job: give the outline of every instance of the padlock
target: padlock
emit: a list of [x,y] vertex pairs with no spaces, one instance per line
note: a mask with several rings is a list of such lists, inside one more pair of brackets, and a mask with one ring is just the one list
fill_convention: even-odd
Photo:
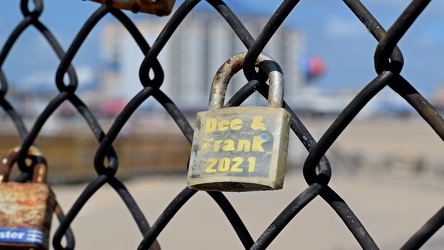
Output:
[[158,16],[165,16],[170,14],[174,6],[175,0],[89,0],[96,2],[104,4],[109,7],[115,8],[122,9],[130,10],[135,13],[140,12],[154,14]]
[[267,73],[270,85],[268,99],[268,107],[247,106],[222,108],[228,83],[232,76],[242,68],[246,52],[236,55],[224,63],[214,77],[210,94],[209,111],[199,112],[197,114],[187,178],[188,187],[200,190],[211,191],[227,191],[238,192],[264,190],[274,190],[283,188],[288,147],[290,122],[290,115],[283,107],[284,80],[282,72],[278,64],[270,57],[261,53],[256,62],[256,66]]
[[0,249],[27,249],[44,250],[48,249],[49,243],[49,235],[53,212],[55,208],[56,203],[54,194],[49,186],[45,184],[47,168],[46,164],[40,151],[32,145],[28,152],[28,157],[33,160],[33,168],[32,183],[26,183],[8,182],[10,172],[11,168],[16,160],[20,148],[15,148],[2,158],[0,164]]

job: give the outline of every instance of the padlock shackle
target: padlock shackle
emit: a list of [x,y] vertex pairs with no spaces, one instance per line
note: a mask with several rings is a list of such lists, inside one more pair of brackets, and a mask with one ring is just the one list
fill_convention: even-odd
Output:
[[[246,52],[240,53],[227,60],[218,70],[213,80],[210,94],[209,107],[210,111],[222,108],[224,103],[227,87],[231,77],[243,68]],[[282,71],[279,65],[269,56],[263,53],[261,53],[257,59],[255,64],[268,75],[270,85],[268,97],[268,106],[275,108],[283,108],[284,80]]]
[[[27,157],[31,157],[33,159],[34,163],[32,179],[32,183],[46,183],[47,169],[46,162],[40,150],[34,146],[30,146]],[[8,181],[13,164],[16,162],[18,154],[20,150],[20,147],[16,147],[3,156],[0,162],[0,184]]]

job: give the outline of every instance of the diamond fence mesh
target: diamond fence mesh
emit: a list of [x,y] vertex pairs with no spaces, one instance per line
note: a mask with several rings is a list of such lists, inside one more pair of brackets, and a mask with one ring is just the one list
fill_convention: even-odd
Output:
[[[158,56],[182,22],[201,1],[195,0],[184,1],[173,13],[153,44],[149,45],[130,17],[121,10],[103,6],[99,7],[84,23],[82,28],[75,36],[67,50],[63,49],[55,36],[40,18],[46,4],[50,5],[51,1],[36,0],[32,1],[22,0],[19,5],[23,18],[8,37],[1,50],[0,57],[0,104],[6,115],[3,123],[12,122],[21,139],[17,163],[20,173],[15,181],[23,182],[30,179],[31,169],[26,160],[28,149],[34,145],[38,146],[38,140],[42,130],[56,110],[69,102],[83,118],[97,142],[93,164],[96,174],[93,180],[85,187],[72,206],[65,209],[66,215],[59,206],[56,212],[60,223],[56,229],[51,243],[54,249],[74,249],[75,245],[73,233],[70,227],[89,199],[105,185],[109,185],[115,190],[130,212],[143,238],[138,249],[160,249],[161,243],[156,240],[174,216],[198,191],[185,187],[171,202],[153,224],[149,223],[133,197],[117,174],[119,170],[118,154],[114,147],[119,145],[118,137],[130,118],[147,99],[155,99],[167,112],[177,125],[186,140],[191,143],[193,136],[193,129],[179,106],[162,91],[164,76],[162,66],[157,59]],[[309,153],[303,165],[303,175],[307,183],[306,189],[295,197],[270,224],[257,239],[253,239],[248,229],[226,196],[220,192],[207,192],[223,211],[245,249],[266,249],[300,211],[316,197],[321,197],[341,219],[359,244],[364,249],[378,249],[378,246],[359,219],[343,199],[329,184],[334,167],[329,162],[325,155],[335,141],[367,104],[384,88],[389,88],[405,100],[436,133],[439,138],[444,139],[443,119],[432,105],[402,76],[404,60],[401,51],[396,45],[431,1],[413,0],[391,26],[386,31],[360,1],[352,0],[342,1],[378,42],[374,56],[374,65],[377,76],[366,85],[342,111],[322,136],[316,141],[294,111],[284,102],[284,108],[291,113],[291,130],[303,144]],[[140,91],[127,103],[106,132],[102,127],[94,112],[82,99],[77,90],[82,85],[72,64],[74,58],[94,28],[105,16],[113,16],[128,31],[145,57],[139,66]],[[29,128],[24,121],[24,115],[17,111],[14,101],[9,99],[9,90],[8,73],[3,67],[13,47],[25,31],[32,28],[37,29],[60,60],[55,76],[54,82],[57,93],[37,116],[35,122]],[[248,82],[227,102],[226,106],[238,106],[256,91],[267,98],[269,86],[255,69],[255,61],[291,12],[299,12],[295,7],[300,1],[283,1],[262,29],[258,36],[254,38],[232,10],[229,5],[219,0],[208,0],[208,2],[226,21],[247,50],[243,72]],[[402,245],[401,249],[418,249],[441,228],[444,222],[444,208],[436,208],[436,214]],[[187,162],[183,162],[183,169],[187,169]],[[47,158],[48,163],[51,167],[51,159]]]

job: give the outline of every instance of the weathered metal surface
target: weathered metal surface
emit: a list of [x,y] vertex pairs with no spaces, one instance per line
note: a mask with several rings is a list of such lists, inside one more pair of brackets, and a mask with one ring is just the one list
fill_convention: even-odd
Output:
[[47,185],[35,183],[4,183],[0,185],[0,249],[11,249],[12,246],[23,246],[23,250],[32,247],[39,249],[47,249],[48,245],[49,231],[52,218],[52,214],[55,204],[55,197],[53,193]]
[[213,111],[199,112],[196,119],[196,125],[191,152],[188,176],[188,183],[189,187],[201,190],[231,191],[236,192],[282,189],[283,185],[288,148],[290,115],[284,108],[253,107],[237,107],[220,109]]
[[283,75],[279,67],[271,57],[261,54],[255,63],[269,76],[270,86],[268,107],[233,107],[223,108],[226,90],[231,77],[242,68],[246,52],[234,56],[228,60],[221,66],[213,80],[212,89],[210,94],[209,111],[199,112],[196,117],[196,126],[193,139],[188,174],[188,186],[195,189],[210,191],[228,191],[237,192],[281,189],[283,186],[287,156],[290,118],[290,114],[282,107],[284,86]]
[[153,14],[160,16],[164,16],[170,14],[174,6],[175,0],[89,0],[96,2],[104,4],[109,7],[113,7],[114,8],[130,10],[135,13],[141,12]]
[[[52,219],[52,215],[56,204],[55,196],[50,187],[45,184],[46,174],[47,169],[45,164],[39,162],[34,165],[33,183],[20,183],[8,182],[10,169],[14,163],[20,148],[16,148],[3,157],[0,164],[0,175],[1,179],[0,188],[0,249],[48,249],[49,243],[49,233]],[[43,157],[36,148],[32,147],[28,152],[30,157]]]
[[[239,53],[226,61],[218,70],[213,80],[212,86],[212,90],[210,94],[209,110],[213,110],[222,108],[228,84],[232,76],[243,68],[246,53]],[[263,53],[261,53],[256,61],[256,65],[268,75],[270,86],[268,97],[268,107],[283,108],[284,79],[282,71],[277,63],[269,56]]]

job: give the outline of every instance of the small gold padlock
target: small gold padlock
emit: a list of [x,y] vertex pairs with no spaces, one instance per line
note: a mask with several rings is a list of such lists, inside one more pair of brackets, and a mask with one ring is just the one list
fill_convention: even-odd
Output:
[[199,112],[196,117],[196,124],[193,138],[188,175],[188,187],[200,190],[211,191],[231,191],[235,192],[282,189],[283,185],[288,148],[290,115],[283,107],[283,99],[284,85],[282,72],[278,64],[269,56],[261,54],[256,61],[256,65],[268,74],[270,85],[268,103],[268,107],[236,107],[222,108],[228,83],[232,76],[242,68],[246,53],[240,53],[226,61],[218,71],[213,81],[210,96],[209,111]]
[[106,6],[114,8],[130,10],[135,13],[140,12],[154,14],[158,16],[165,16],[170,14],[174,6],[175,0],[89,0],[91,1],[98,2],[106,5]]
[[56,205],[55,196],[49,186],[45,184],[47,169],[46,163],[42,162],[43,157],[40,151],[36,147],[31,147],[28,152],[28,157],[36,159],[33,169],[32,183],[24,183],[8,182],[10,172],[12,167],[16,160],[20,148],[16,148],[7,153],[1,160],[0,165],[0,249],[28,249],[44,250],[48,249],[49,243],[49,235],[53,212]]

